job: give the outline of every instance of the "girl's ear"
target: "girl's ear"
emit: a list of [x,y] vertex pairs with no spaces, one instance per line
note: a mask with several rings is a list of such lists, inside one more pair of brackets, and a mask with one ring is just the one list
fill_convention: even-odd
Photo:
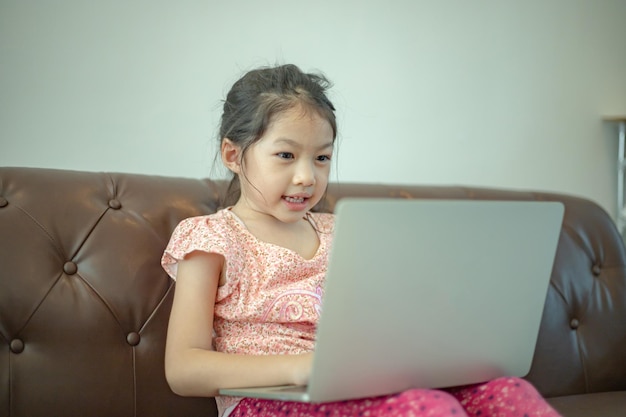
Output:
[[233,143],[229,138],[223,138],[221,145],[221,157],[224,164],[229,170],[236,174],[240,174],[241,170],[241,148]]

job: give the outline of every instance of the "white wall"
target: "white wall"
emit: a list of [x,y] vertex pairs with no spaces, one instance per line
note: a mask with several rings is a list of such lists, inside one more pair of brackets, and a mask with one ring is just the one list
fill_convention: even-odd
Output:
[[626,0],[420,0],[216,1],[85,1],[81,0],[33,1],[0,0],[0,165],[29,166],[203,177],[216,173],[211,168],[220,102],[229,87],[245,70],[260,64],[294,62],[306,70],[321,69],[336,83],[331,96],[338,108],[340,128],[339,169],[334,173],[339,181],[471,185],[557,191],[591,197],[615,216],[616,128],[602,123],[602,116],[626,113]]

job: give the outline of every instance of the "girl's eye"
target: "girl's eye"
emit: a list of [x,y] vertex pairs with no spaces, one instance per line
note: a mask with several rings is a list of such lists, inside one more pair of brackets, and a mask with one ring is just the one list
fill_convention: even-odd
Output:
[[293,153],[289,152],[280,152],[276,154],[279,158],[286,159],[293,159],[294,156]]
[[317,157],[317,160],[321,162],[327,162],[331,160],[331,159],[330,155],[321,155]]

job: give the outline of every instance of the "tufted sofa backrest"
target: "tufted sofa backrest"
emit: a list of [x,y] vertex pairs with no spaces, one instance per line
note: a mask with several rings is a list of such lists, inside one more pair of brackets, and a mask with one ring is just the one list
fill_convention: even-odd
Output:
[[[174,227],[185,217],[216,212],[224,183],[205,180],[126,174],[98,173],[27,168],[0,168],[0,416],[215,416],[214,400],[174,396],[165,382],[163,367],[164,343],[174,284],[160,267],[160,257]],[[601,208],[587,200],[561,195],[472,188],[339,184],[331,185],[324,210],[331,210],[342,196],[554,200],[565,202],[565,218],[533,366],[528,378],[547,396],[626,389],[626,275],[624,246],[611,220]]]

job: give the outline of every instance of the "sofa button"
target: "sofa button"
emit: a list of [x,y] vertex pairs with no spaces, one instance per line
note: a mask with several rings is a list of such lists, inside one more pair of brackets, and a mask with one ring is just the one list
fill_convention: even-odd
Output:
[[68,261],[63,266],[63,270],[66,274],[71,275],[72,275],[76,274],[77,270],[77,266],[74,262]]
[[3,197],[0,196],[0,208],[6,207],[8,205],[8,201]]
[[126,339],[128,344],[132,346],[136,346],[139,344],[140,340],[140,335],[136,332],[130,332],[127,336],[127,338]]
[[11,352],[18,354],[24,351],[24,343],[22,340],[18,339],[13,339],[10,343],[10,348]]
[[580,324],[578,319],[574,318],[570,320],[570,328],[574,330],[578,328]]
[[120,209],[122,205],[121,204],[118,199],[110,199],[108,203],[109,207],[116,210]]
[[595,264],[592,268],[592,272],[594,276],[599,276],[601,272],[601,267],[599,265]]

